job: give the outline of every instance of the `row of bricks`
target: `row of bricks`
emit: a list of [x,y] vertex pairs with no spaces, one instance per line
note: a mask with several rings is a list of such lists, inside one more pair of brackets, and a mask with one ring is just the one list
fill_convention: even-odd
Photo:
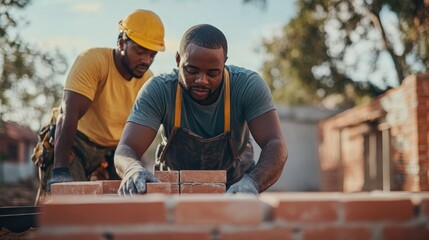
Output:
[[38,239],[124,239],[191,239],[263,239],[267,240],[286,239],[298,240],[323,239],[429,239],[429,194],[391,194],[376,196],[368,194],[277,193],[263,193],[259,198],[245,195],[215,195],[211,194],[195,195],[172,195],[156,194],[122,198],[109,196],[58,196],[42,206],[39,221]]
[[[147,183],[147,193],[164,193],[168,194],[189,193],[224,193],[226,189],[225,183],[226,181],[226,171],[222,170],[184,170],[180,171],[155,171],[153,175],[160,180],[160,183]],[[51,195],[90,194],[96,195],[105,194],[115,194],[120,186],[121,180],[106,180],[102,181],[57,183],[51,186]]]
[[331,223],[335,224],[375,222],[385,221],[385,222],[429,224],[429,196],[420,196],[420,201],[404,197],[391,198],[360,196],[335,197],[325,198],[315,195],[298,194],[299,196],[288,194],[265,193],[258,197],[241,194],[233,195],[221,194],[171,195],[159,194],[141,195],[134,197],[114,197],[106,195],[97,197],[89,196],[58,196],[42,206],[39,222],[41,226],[88,225],[94,225],[163,224],[167,223],[178,224],[206,224],[210,225],[233,224],[261,224],[265,222],[277,221],[297,224],[316,223]]
[[293,240],[297,239],[302,240],[317,240],[322,239],[337,240],[347,240],[351,239],[360,240],[374,239],[389,240],[402,240],[406,239],[419,240],[425,240],[429,239],[429,228],[418,226],[384,225],[378,230],[374,231],[372,226],[340,226],[330,225],[321,227],[308,225],[299,227],[294,227],[278,224],[266,224],[268,225],[249,226],[238,228],[232,228],[229,226],[215,228],[200,226],[151,226],[141,227],[137,229],[130,228],[120,229],[110,228],[109,231],[100,231],[87,229],[76,231],[51,231],[39,232],[34,239],[52,240],[56,239],[67,240],[100,240],[104,239],[121,240],[151,240],[155,239],[160,240],[232,240]]
[[[93,195],[112,194],[116,194],[119,188],[121,181],[119,180],[106,180],[104,181],[94,181],[90,182],[84,181],[80,181],[61,183],[51,184],[51,195]],[[180,183],[182,184],[166,183],[161,182],[159,183],[146,183],[146,193],[150,194],[153,193],[176,194],[205,193],[225,193],[226,187],[224,183]]]

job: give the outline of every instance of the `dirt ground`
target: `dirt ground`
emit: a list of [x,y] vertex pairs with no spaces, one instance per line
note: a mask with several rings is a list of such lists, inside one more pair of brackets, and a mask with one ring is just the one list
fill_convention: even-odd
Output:
[[24,181],[13,184],[0,185],[0,207],[15,206],[33,206],[37,192],[38,185],[39,183],[37,179],[32,179]]
[[[37,192],[38,185],[39,183],[37,178],[13,184],[0,185],[0,207],[23,206],[33,206]],[[0,240],[10,240],[33,239],[37,229],[30,229],[26,231],[17,233],[13,232],[8,229],[4,228],[0,228]]]

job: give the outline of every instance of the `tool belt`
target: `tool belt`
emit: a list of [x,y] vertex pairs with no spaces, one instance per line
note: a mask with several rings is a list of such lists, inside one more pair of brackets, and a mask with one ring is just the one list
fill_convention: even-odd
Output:
[[47,167],[46,166],[53,160],[54,156],[53,157],[54,149],[54,141],[55,133],[57,118],[59,113],[60,107],[54,107],[51,111],[51,118],[49,123],[42,126],[38,133],[38,141],[33,151],[31,158],[34,164],[42,169]]

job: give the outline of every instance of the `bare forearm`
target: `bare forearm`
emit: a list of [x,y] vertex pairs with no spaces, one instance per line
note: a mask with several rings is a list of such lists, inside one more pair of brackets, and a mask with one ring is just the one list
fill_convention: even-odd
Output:
[[60,115],[56,130],[55,142],[54,161],[54,167],[64,167],[69,166],[69,158],[71,150],[74,140],[76,136],[77,128],[77,120],[66,120],[64,115]]
[[258,183],[260,192],[264,191],[276,182],[282,174],[283,168],[288,156],[287,148],[285,142],[279,139],[272,140],[263,148],[258,161],[256,167],[250,174]]
[[121,178],[123,178],[125,173],[125,169],[132,163],[139,160],[136,153],[132,148],[127,145],[123,144],[119,144],[115,152],[114,161],[116,170],[118,174]]

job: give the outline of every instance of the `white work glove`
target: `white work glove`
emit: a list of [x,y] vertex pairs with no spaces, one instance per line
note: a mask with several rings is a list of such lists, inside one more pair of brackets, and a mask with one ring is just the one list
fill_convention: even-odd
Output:
[[255,180],[249,175],[248,174],[244,174],[244,175],[239,181],[232,185],[230,187],[227,191],[227,193],[234,193],[232,194],[239,193],[247,193],[255,195],[258,195],[259,193],[259,186]]
[[125,173],[120,186],[118,190],[118,194],[122,196],[126,195],[141,194],[146,193],[146,182],[159,182],[159,180],[148,170],[142,166],[138,162],[134,162],[125,169]]

